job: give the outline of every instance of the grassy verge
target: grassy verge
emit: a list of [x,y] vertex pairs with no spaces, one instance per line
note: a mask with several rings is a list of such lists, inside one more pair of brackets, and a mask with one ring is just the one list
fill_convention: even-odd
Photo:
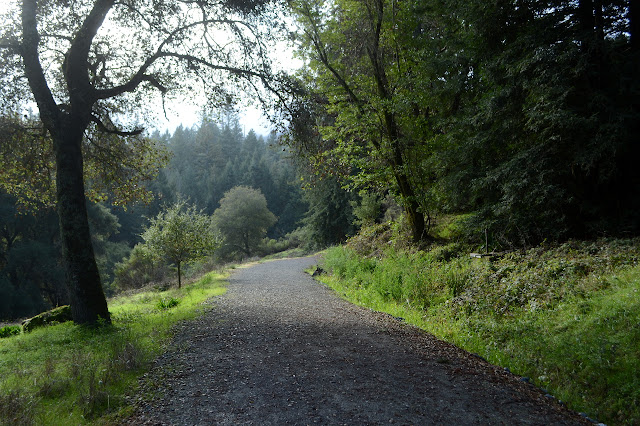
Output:
[[0,424],[103,424],[114,423],[131,410],[130,398],[135,395],[138,378],[150,367],[150,362],[166,348],[172,334],[173,325],[180,321],[193,318],[203,311],[203,301],[225,292],[225,283],[221,274],[209,273],[196,282],[182,288],[163,291],[148,291],[112,299],[109,304],[113,325],[96,328],[88,328],[66,323],[35,330],[31,333],[0,339]]
[[260,260],[275,260],[279,259],[292,258],[308,256],[314,253],[313,252],[302,248],[294,248],[283,251],[265,256]]
[[465,349],[480,354],[494,364],[508,367],[516,374],[528,377],[574,409],[609,424],[640,424],[640,274],[640,245],[638,240],[614,240],[595,242],[572,242],[553,247],[541,247],[520,253],[513,253],[492,261],[469,258],[468,251],[459,246],[450,245],[427,251],[412,252],[389,249],[379,258],[360,256],[349,246],[330,249],[325,255],[325,269],[332,273],[322,279],[344,297],[356,303],[397,316]]

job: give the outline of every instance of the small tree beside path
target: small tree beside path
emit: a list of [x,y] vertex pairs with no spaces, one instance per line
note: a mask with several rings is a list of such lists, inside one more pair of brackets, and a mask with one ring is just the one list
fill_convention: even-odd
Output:
[[211,255],[219,246],[219,242],[212,225],[211,217],[198,210],[193,206],[189,206],[183,199],[159,214],[155,218],[151,218],[149,225],[142,235],[145,243],[154,256],[176,265],[178,276],[178,288],[181,288],[181,268],[184,263],[194,261]]

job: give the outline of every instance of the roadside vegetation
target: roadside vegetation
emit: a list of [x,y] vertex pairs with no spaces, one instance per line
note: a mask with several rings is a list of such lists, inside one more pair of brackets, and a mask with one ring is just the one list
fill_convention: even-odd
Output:
[[130,412],[135,398],[150,396],[137,394],[139,377],[149,369],[153,360],[165,350],[178,322],[194,318],[206,309],[205,300],[225,292],[224,274],[211,271],[194,282],[179,289],[174,288],[167,290],[149,288],[132,293],[125,293],[109,301],[112,324],[95,327],[78,326],[70,322],[42,328],[26,334],[14,334],[15,327],[7,328],[0,341],[0,424],[101,424],[113,422]]
[[323,268],[329,273],[321,279],[348,300],[404,319],[497,365],[509,368],[515,374],[524,376],[575,410],[609,424],[640,424],[640,263],[640,239],[603,239],[595,241],[570,241],[560,244],[548,244],[478,259],[470,257],[472,246],[456,243],[435,245],[423,251],[395,245],[392,231],[385,225],[376,225],[366,229],[343,246],[331,248],[325,254]]

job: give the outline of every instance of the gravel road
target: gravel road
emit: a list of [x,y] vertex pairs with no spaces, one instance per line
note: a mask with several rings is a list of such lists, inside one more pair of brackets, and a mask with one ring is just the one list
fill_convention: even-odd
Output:
[[157,366],[144,380],[143,386],[157,394],[151,402],[141,403],[129,424],[165,425],[232,425],[334,424],[338,425],[379,424],[434,425],[513,424],[589,424],[585,419],[569,411],[534,387],[507,372],[392,317],[349,304],[302,271],[318,261],[311,257],[267,262],[233,272],[227,294],[212,300],[212,309],[199,319],[183,324],[170,350],[157,361]]

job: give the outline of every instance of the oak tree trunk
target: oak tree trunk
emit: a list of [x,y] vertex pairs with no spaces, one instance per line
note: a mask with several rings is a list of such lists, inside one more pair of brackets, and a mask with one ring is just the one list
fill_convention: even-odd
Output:
[[56,161],[56,197],[59,220],[63,259],[66,272],[66,280],[74,322],[81,324],[95,324],[101,319],[108,323],[110,318],[93,250],[85,201],[82,148],[84,132],[90,122],[90,112],[95,99],[92,95],[87,68],[87,58],[92,39],[114,0],[104,0],[96,3],[96,7],[77,36],[67,54],[63,69],[70,95],[70,107],[62,108],[57,103],[49,87],[39,56],[40,36],[37,23],[37,0],[22,0],[22,39],[21,54],[27,79],[40,113],[40,118],[53,139]]
[[74,322],[79,324],[96,323],[101,319],[108,323],[110,319],[91,240],[84,189],[83,162],[81,149],[84,127],[67,117],[61,128],[61,133],[53,135],[57,169],[57,203],[63,256],[66,272],[66,279]]

